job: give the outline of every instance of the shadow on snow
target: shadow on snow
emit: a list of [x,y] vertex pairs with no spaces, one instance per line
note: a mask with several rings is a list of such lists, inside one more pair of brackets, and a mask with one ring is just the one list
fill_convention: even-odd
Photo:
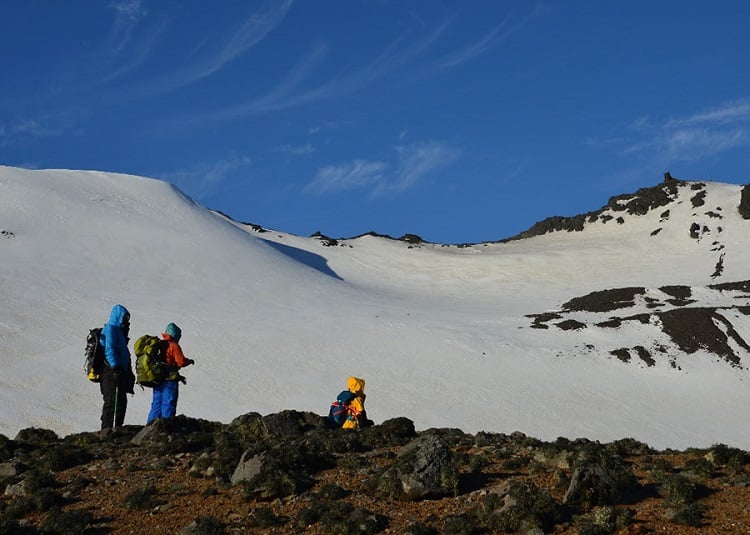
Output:
[[326,275],[339,280],[343,280],[339,275],[328,266],[327,261],[324,257],[298,248],[268,240],[262,240],[267,244],[283,254]]

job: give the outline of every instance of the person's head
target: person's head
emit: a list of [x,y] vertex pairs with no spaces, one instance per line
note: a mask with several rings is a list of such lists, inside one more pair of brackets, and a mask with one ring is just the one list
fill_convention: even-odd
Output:
[[365,380],[363,379],[352,376],[347,378],[347,384],[349,391],[355,394],[364,394]]
[[130,320],[130,312],[123,306],[117,303],[112,309],[109,322],[111,324],[120,326],[124,328],[129,328]]
[[181,337],[181,329],[177,325],[173,323],[169,323],[164,330],[164,334],[167,334],[172,340],[179,341]]

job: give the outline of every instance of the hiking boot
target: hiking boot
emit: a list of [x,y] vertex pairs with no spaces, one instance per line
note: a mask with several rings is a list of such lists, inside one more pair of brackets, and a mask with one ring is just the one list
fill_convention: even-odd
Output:
[[100,430],[98,434],[100,439],[101,438],[103,439],[108,437],[112,434],[113,430],[112,428],[105,428]]

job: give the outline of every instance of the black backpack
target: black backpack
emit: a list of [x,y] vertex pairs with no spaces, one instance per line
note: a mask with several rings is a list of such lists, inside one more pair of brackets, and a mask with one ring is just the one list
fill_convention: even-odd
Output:
[[96,383],[101,382],[101,374],[102,370],[106,364],[103,346],[99,343],[99,339],[102,329],[100,328],[95,328],[90,330],[86,340],[84,370],[89,380]]

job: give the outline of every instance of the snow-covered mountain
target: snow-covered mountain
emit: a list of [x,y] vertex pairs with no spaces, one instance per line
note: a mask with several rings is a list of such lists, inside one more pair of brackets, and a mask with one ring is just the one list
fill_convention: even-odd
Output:
[[[411,235],[398,240],[372,235],[336,240],[322,236],[302,237],[243,223],[207,209],[164,181],[111,173],[51,170],[35,171],[0,166],[0,433],[12,436],[23,427],[46,427],[63,434],[98,428],[101,403],[98,386],[87,381],[81,368],[87,329],[104,324],[114,303],[124,304],[132,313],[131,336],[159,333],[169,321],[182,326],[184,351],[198,363],[184,371],[189,383],[181,389],[178,413],[225,422],[243,413],[298,409],[324,413],[351,373],[367,379],[367,414],[377,422],[400,415],[414,419],[417,428],[458,427],[465,431],[522,432],[543,439],[586,437],[602,441],[632,436],[655,447],[695,447],[722,443],[750,449],[750,428],[746,425],[750,374],[750,249],[748,245],[750,188],[720,183],[682,182],[669,178],[655,187],[612,198],[604,208],[573,218],[550,218],[512,240],[459,246],[426,243]],[[151,392],[137,390],[129,405],[126,424],[144,423]]]

